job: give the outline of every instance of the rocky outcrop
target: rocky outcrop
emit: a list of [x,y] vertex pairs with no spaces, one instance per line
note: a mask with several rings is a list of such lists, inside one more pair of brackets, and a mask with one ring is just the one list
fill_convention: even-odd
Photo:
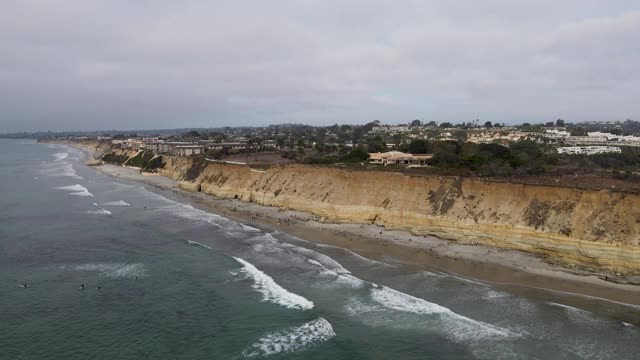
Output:
[[274,167],[264,171],[257,171],[245,166],[212,163],[202,159],[178,157],[164,157],[164,167],[158,170],[160,174],[177,180],[181,188],[190,191],[198,191],[224,198],[235,198],[264,205],[309,212],[333,221],[356,223],[375,223],[390,229],[404,229],[418,235],[432,235],[461,242],[485,244],[501,248],[520,250],[545,256],[551,259],[581,266],[628,273],[640,273],[640,196],[634,193],[524,184],[432,176],[411,176],[399,173],[349,170],[326,167],[303,166],[299,165]]

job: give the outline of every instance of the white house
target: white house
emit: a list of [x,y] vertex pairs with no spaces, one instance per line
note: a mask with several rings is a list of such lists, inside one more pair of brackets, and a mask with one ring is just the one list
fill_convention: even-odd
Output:
[[619,147],[607,146],[574,146],[572,147],[561,147],[557,148],[558,154],[577,154],[592,155],[606,153],[621,153],[621,149]]
[[186,156],[195,155],[199,154],[203,152],[204,147],[200,145],[179,145],[175,147],[175,151],[178,156]]

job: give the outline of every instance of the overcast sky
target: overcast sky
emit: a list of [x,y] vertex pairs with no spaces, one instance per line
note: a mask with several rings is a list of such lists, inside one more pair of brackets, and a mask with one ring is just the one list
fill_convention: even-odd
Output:
[[2,0],[0,18],[0,131],[127,129],[260,125],[289,122],[313,124],[364,123],[377,119],[391,124],[415,119],[459,122],[477,119],[511,123],[564,119],[570,121],[640,119],[640,0],[456,0],[438,1],[326,0],[249,1],[131,0]]

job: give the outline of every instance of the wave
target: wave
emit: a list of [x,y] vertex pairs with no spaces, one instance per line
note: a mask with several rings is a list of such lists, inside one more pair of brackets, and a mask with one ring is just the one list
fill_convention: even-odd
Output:
[[65,163],[63,164],[55,164],[55,167],[46,167],[48,168],[38,170],[39,173],[57,177],[69,177],[81,180],[85,179],[83,177],[78,175],[73,167],[71,163]]
[[70,154],[66,153],[56,153],[52,155],[56,158],[55,159],[54,161],[59,161],[66,158]]
[[90,214],[105,215],[110,215],[111,213],[111,212],[103,208],[102,208],[98,210],[88,210],[84,213]]
[[214,250],[212,248],[207,245],[197,242],[189,240],[187,240],[187,244],[197,246],[203,247],[210,250]]
[[363,262],[367,262],[373,264],[380,265],[388,267],[396,267],[395,265],[389,264],[384,262],[371,259],[363,256],[355,252],[348,249],[342,249],[346,252],[356,258],[363,261]]
[[267,335],[259,339],[258,342],[243,351],[243,355],[248,358],[258,356],[267,356],[287,352],[299,351],[310,346],[319,344],[327,341],[336,336],[331,324],[325,319],[321,317],[298,327],[293,327],[286,330]]
[[386,308],[396,311],[421,315],[435,315],[442,324],[438,327],[444,330],[446,335],[453,337],[454,340],[477,340],[489,338],[500,338],[516,336],[518,335],[510,330],[472,319],[456,313],[447,308],[420,298],[415,297],[387,287],[381,286],[377,286],[371,289],[371,298],[376,302]]
[[567,305],[562,304],[553,302],[546,302],[546,304],[556,307],[559,307],[571,312],[580,313],[590,313],[589,311],[581,309]]
[[142,263],[86,263],[88,264],[74,265],[64,265],[60,267],[62,270],[66,270],[82,272],[97,272],[104,276],[115,278],[130,278],[141,277],[145,275],[144,266]]
[[223,217],[218,215],[209,213],[195,208],[192,206],[183,204],[164,198],[166,200],[172,203],[171,205],[157,209],[161,211],[166,211],[177,217],[185,219],[197,221],[204,222],[214,225],[220,228],[223,227],[217,222]]
[[281,305],[288,308],[295,309],[306,310],[314,307],[314,303],[301,296],[290,292],[280,286],[269,276],[255,267],[254,265],[240,258],[234,257],[243,267],[242,271],[253,279],[254,283],[252,287],[263,294],[263,301],[267,301]]
[[350,287],[355,288],[359,288],[363,287],[366,283],[365,281],[358,278],[349,274],[339,274],[338,277],[337,281],[342,284],[344,284]]
[[76,185],[65,186],[54,188],[58,190],[72,191],[67,195],[82,196],[89,197],[93,197],[93,193],[92,195],[86,188],[79,184],[74,184]]
[[119,201],[106,202],[101,205],[108,206],[129,206],[131,205],[121,200],[117,200]]
[[350,271],[344,268],[340,263],[328,256],[313,250],[301,247],[286,243],[282,243],[282,247],[293,252],[315,261],[317,263],[318,263],[326,269],[331,271],[337,274],[350,274]]

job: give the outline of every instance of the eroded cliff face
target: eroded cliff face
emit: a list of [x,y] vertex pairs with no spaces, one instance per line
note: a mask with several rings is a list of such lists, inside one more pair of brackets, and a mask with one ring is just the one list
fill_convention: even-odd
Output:
[[431,235],[463,242],[476,242],[503,248],[520,250],[548,256],[559,261],[615,271],[640,273],[640,196],[633,194],[604,190],[600,191],[440,177],[415,177],[396,173],[344,170],[324,167],[296,166],[275,167],[261,173],[244,166],[196,162],[188,158],[167,158],[161,174],[177,179],[182,189],[271,206],[309,212],[338,222],[375,223],[390,229],[403,229],[419,235]]
[[333,221],[357,223],[375,223],[390,229],[404,229],[418,235],[433,235],[443,238],[470,243],[481,243],[507,249],[515,249],[548,256],[552,259],[572,264],[621,272],[640,273],[640,198],[639,194],[610,191],[518,184],[431,176],[427,177],[408,176],[400,173],[343,170],[334,168],[306,166],[286,166],[270,168],[262,173],[245,166],[221,164],[184,157],[163,157],[164,166],[157,172],[177,180],[182,189],[271,206],[309,212]]

